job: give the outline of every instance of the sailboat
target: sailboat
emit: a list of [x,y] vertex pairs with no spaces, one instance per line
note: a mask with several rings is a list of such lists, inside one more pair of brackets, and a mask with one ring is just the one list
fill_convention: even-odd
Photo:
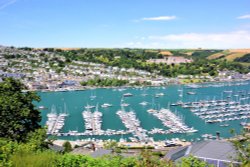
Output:
[[97,103],[95,108],[95,112],[99,112],[99,104]]
[[91,93],[90,99],[93,100],[97,97],[95,96],[97,95],[93,94],[92,90]]
[[88,104],[85,106],[85,109],[91,109],[96,107]]
[[47,114],[47,117],[53,117],[57,116],[57,113],[55,105],[52,105],[51,110],[51,112]]
[[240,125],[244,126],[248,125],[247,120],[246,118],[246,120],[241,122]]
[[127,139],[123,138],[123,134],[121,134],[121,139],[120,137],[119,142],[126,142],[126,140]]
[[122,97],[120,105],[122,107],[126,107],[130,105],[130,104],[124,102],[124,101],[123,97]]
[[151,109],[148,109],[147,112],[152,113],[153,112],[157,112],[156,108],[155,110],[154,107],[154,98],[152,98],[152,105]]
[[145,96],[149,95],[146,93],[146,89],[144,89],[142,94],[140,95]]
[[183,97],[183,89],[178,89],[178,92],[180,92],[179,95],[179,97]]
[[107,103],[105,103],[101,105],[102,108],[106,108],[111,107],[114,105]]

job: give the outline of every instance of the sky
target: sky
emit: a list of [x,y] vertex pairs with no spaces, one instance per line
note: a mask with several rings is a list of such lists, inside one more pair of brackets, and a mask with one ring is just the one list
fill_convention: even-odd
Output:
[[250,48],[250,0],[0,0],[0,45],[22,47],[26,46],[39,48],[43,47],[90,48],[160,48],[164,49],[189,48],[212,48],[217,49],[240,48]]

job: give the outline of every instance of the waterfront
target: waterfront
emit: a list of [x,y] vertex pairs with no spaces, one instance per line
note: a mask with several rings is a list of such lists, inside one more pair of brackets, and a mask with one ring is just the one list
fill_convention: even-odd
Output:
[[[224,127],[219,124],[209,124],[190,111],[190,109],[177,106],[170,106],[170,104],[177,103],[178,101],[189,102],[204,100],[213,100],[226,99],[228,95],[223,91],[232,91],[234,94],[240,91],[244,91],[246,94],[250,91],[249,86],[249,82],[243,82],[246,84],[238,84],[234,83],[230,85],[228,84],[221,86],[224,84],[201,84],[202,87],[197,89],[190,89],[183,85],[173,85],[165,87],[132,88],[120,89],[97,89],[81,91],[57,92],[38,93],[41,97],[41,102],[37,105],[49,108],[46,110],[42,110],[42,114],[43,118],[42,123],[44,126],[47,118],[46,115],[50,112],[52,105],[56,106],[57,114],[66,110],[69,116],[65,118],[65,124],[62,129],[62,132],[74,131],[85,132],[84,121],[81,113],[86,109],[84,107],[88,105],[95,106],[99,103],[99,106],[105,103],[112,104],[112,107],[103,108],[99,107],[99,111],[103,114],[102,119],[102,130],[126,130],[126,128],[117,114],[117,111],[121,109],[121,101],[123,98],[123,103],[129,104],[129,106],[123,108],[127,111],[133,110],[135,113],[137,118],[140,122],[140,126],[144,129],[150,131],[155,128],[158,128],[168,130],[162,123],[162,122],[149,112],[146,111],[150,109],[170,108],[170,110],[178,116],[182,118],[187,126],[199,131],[195,133],[175,134],[149,134],[150,138],[151,136],[156,140],[163,140],[173,138],[177,138],[189,140],[197,140],[202,139],[201,135],[208,134],[215,135],[216,131],[220,132],[222,137],[230,137],[229,129],[234,128],[238,133],[242,129],[241,122],[246,120],[236,120],[228,122],[229,126]],[[124,135],[92,136],[64,136],[59,138],[71,140],[91,138],[102,139],[114,139],[127,138],[133,136],[130,134],[126,134]],[[131,93],[134,96],[126,97],[122,96],[127,93]],[[232,96],[232,100],[238,100],[238,96]],[[145,101],[147,105],[141,105],[141,103]],[[192,91],[196,93],[194,94],[187,93]],[[183,90],[182,94],[179,93]],[[96,109],[92,109],[93,112]]]

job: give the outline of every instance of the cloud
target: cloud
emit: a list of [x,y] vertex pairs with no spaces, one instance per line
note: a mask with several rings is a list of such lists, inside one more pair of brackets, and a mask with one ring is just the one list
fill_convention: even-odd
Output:
[[7,7],[17,2],[17,0],[4,0],[0,2],[0,10],[2,10]]
[[147,21],[166,21],[173,20],[177,18],[176,16],[159,16],[157,17],[149,17],[143,18],[140,20]]
[[246,15],[243,15],[236,18],[238,19],[250,19],[250,14]]
[[235,32],[215,33],[189,33],[173,34],[169,34],[161,36],[149,36],[144,40],[139,39],[139,38],[134,41],[125,44],[125,47],[144,48],[169,48],[167,49],[176,48],[208,48],[219,49],[240,48],[250,48],[250,31],[233,31]]

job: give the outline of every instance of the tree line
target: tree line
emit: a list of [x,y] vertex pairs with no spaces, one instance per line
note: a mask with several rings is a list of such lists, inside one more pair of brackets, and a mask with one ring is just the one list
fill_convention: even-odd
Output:
[[216,76],[218,74],[218,70],[223,70],[225,69],[230,70],[234,70],[241,73],[245,73],[250,72],[248,68],[236,62],[230,62],[226,60],[209,60],[205,58],[210,55],[216,52],[201,51],[193,53],[193,56],[189,56],[195,60],[191,63],[173,64],[168,65],[164,63],[157,64],[155,63],[150,63],[146,61],[150,59],[156,59],[165,57],[158,52],[154,51],[155,52],[145,50],[135,49],[89,49],[79,49],[81,50],[64,51],[59,53],[66,58],[67,62],[70,62],[74,60],[104,64],[110,66],[116,66],[122,68],[132,68],[149,71],[150,72],[155,72],[161,75],[168,77],[175,77],[179,75],[204,75],[208,74],[212,76]]

